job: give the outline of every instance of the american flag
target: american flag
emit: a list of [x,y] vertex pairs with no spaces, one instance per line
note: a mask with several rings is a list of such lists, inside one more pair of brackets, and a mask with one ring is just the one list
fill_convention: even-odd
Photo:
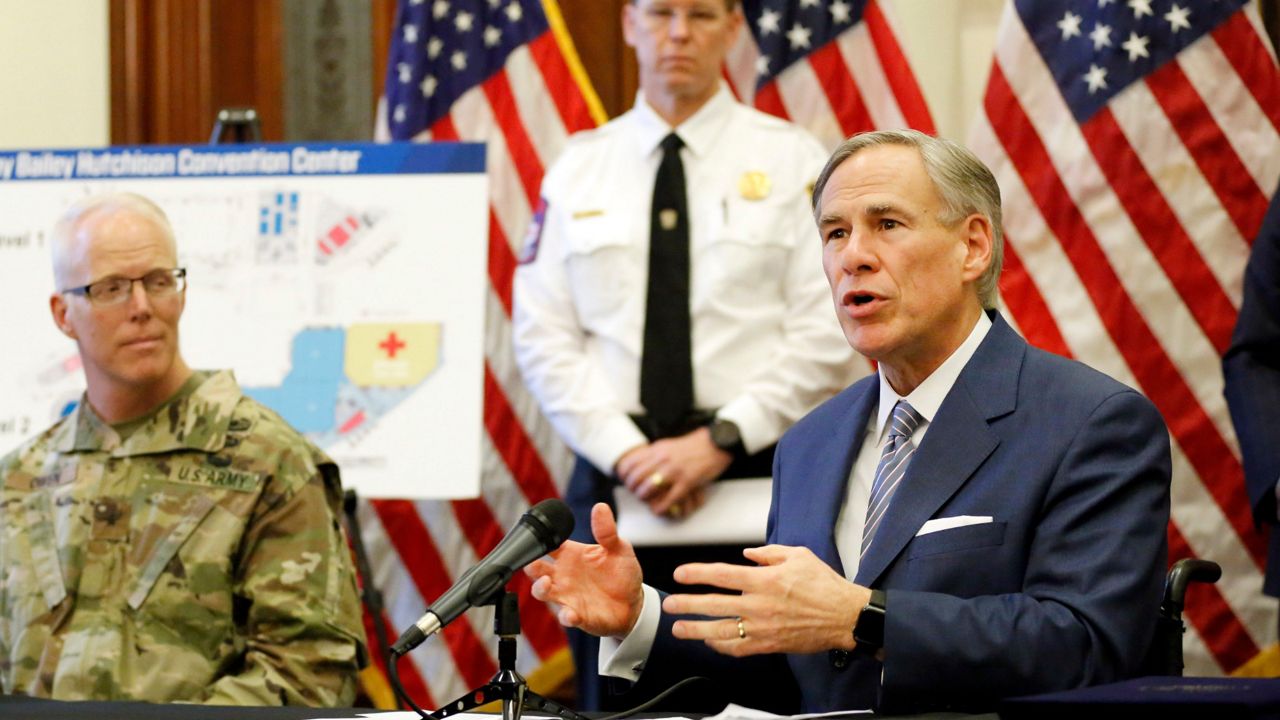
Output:
[[860,131],[908,127],[932,133],[934,125],[923,96],[901,48],[892,22],[881,2],[873,0],[743,0],[742,7],[750,32],[743,34],[727,61],[726,75],[738,96],[746,103],[805,127],[831,149],[850,135]]
[[[518,252],[538,198],[543,169],[558,155],[569,133],[597,126],[605,117],[573,49],[555,0],[400,0],[378,128],[379,140],[487,142],[490,195],[484,389],[484,440],[480,499],[445,502],[372,501],[360,507],[364,537],[374,564],[374,579],[389,601],[383,622],[392,638],[411,623],[465,571],[488,552],[531,504],[560,494],[558,483],[567,477],[571,459],[520,380],[511,351],[511,287]],[[434,708],[488,682],[497,670],[497,644],[492,632],[492,608],[470,611],[400,662],[399,671],[406,687],[417,703]],[[519,573],[513,583],[520,595],[522,630],[518,648],[518,668],[536,690],[566,679],[572,670],[564,634],[549,609],[529,596],[529,582]]]
[[993,168],[1004,193],[1007,250],[1001,290],[1011,316],[1032,344],[1080,359],[1141,390],[1152,399],[1168,423],[1173,441],[1172,519],[1168,531],[1171,559],[1194,555],[1218,561],[1225,572],[1217,586],[1194,586],[1188,596],[1187,672],[1207,675],[1237,670],[1275,640],[1276,604],[1261,596],[1265,541],[1254,529],[1243,484],[1239,448],[1223,396],[1220,356],[1227,349],[1241,299],[1243,267],[1280,172],[1280,90],[1276,62],[1255,6],[1236,0],[1205,2],[1150,0],[1017,0],[1006,7],[980,117],[969,144]]

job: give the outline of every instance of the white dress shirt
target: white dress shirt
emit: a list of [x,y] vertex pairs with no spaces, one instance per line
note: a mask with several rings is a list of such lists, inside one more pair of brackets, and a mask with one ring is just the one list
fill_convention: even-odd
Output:
[[[821,247],[809,203],[809,189],[828,154],[802,129],[737,103],[723,84],[717,94],[679,127],[690,217],[690,305],[695,404],[737,424],[748,453],[769,446],[803,414],[849,383],[861,366],[842,337],[822,269]],[[543,221],[531,229],[515,278],[513,326],[516,359],[527,385],[563,440],[602,471],[609,473],[624,452],[647,441],[627,415],[642,413],[639,386],[647,287],[651,206],[654,180],[662,153],[659,142],[673,130],[640,97],[632,110],[601,128],[576,134],[543,179]]]
[[[932,373],[905,398],[896,393],[881,372],[879,378],[878,410],[870,416],[864,440],[851,470],[845,501],[837,520],[835,531],[836,547],[847,578],[852,580],[857,574],[863,528],[872,483],[883,445],[887,439],[887,421],[896,403],[903,398],[921,415],[922,421],[911,436],[912,443],[918,448],[930,424],[961,373],[991,328],[991,321],[984,312],[961,345]],[[639,679],[659,627],[661,610],[657,591],[645,585],[641,616],[629,635],[620,641],[608,638],[601,638],[599,661],[600,674],[632,681]]]
[[872,485],[883,448],[887,441],[888,420],[897,401],[905,399],[923,419],[910,437],[913,446],[919,447],[933,419],[959,375],[991,328],[991,320],[983,313],[965,340],[943,363],[906,397],[900,396],[892,387],[882,373],[879,374],[879,395],[877,411],[871,415],[863,442],[852,468],[845,502],[838,517],[835,532],[835,543],[846,577],[852,581],[858,570],[863,528]]

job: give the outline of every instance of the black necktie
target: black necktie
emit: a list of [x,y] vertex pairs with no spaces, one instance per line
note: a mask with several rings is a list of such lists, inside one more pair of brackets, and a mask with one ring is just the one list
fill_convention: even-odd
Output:
[[684,143],[673,132],[662,141],[663,155],[655,180],[651,213],[650,250],[645,324],[640,381],[640,400],[661,437],[673,433],[693,405],[693,380],[691,354],[689,300],[689,222],[687,213],[686,184],[679,151]]

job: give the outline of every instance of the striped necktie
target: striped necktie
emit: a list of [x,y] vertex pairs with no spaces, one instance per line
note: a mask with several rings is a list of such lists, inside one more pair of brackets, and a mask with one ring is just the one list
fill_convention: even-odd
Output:
[[915,449],[910,438],[922,421],[922,417],[904,400],[899,400],[893,410],[890,420],[889,437],[884,447],[874,479],[861,541],[860,559],[865,556],[894,493],[905,474]]

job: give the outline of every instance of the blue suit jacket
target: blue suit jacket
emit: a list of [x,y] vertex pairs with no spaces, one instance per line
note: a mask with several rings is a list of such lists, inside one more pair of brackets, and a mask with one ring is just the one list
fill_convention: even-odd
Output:
[[[1153,405],[1137,392],[1081,364],[1030,347],[996,315],[992,328],[946,397],[915,455],[855,579],[861,585],[887,590],[884,664],[865,657],[839,669],[828,653],[787,656],[807,711],[875,707],[894,712],[912,709],[989,709],[1002,697],[1104,683],[1135,673],[1151,640],[1167,563],[1170,461],[1167,429]],[[779,442],[768,542],[807,548],[842,573],[833,535],[853,463],[878,400],[878,381],[873,376],[858,382],[805,417]],[[671,618],[666,616],[643,675],[667,679],[689,674],[734,674],[737,661],[670,637]],[[993,516],[993,522],[915,536],[926,520],[962,515]]]
[[[1277,524],[1276,485],[1280,477],[1280,396],[1280,194],[1276,194],[1253,246],[1245,273],[1243,299],[1231,345],[1224,359],[1225,394],[1240,443],[1247,488],[1256,523],[1271,525]],[[1280,597],[1280,531],[1272,529],[1264,590],[1269,595]]]

